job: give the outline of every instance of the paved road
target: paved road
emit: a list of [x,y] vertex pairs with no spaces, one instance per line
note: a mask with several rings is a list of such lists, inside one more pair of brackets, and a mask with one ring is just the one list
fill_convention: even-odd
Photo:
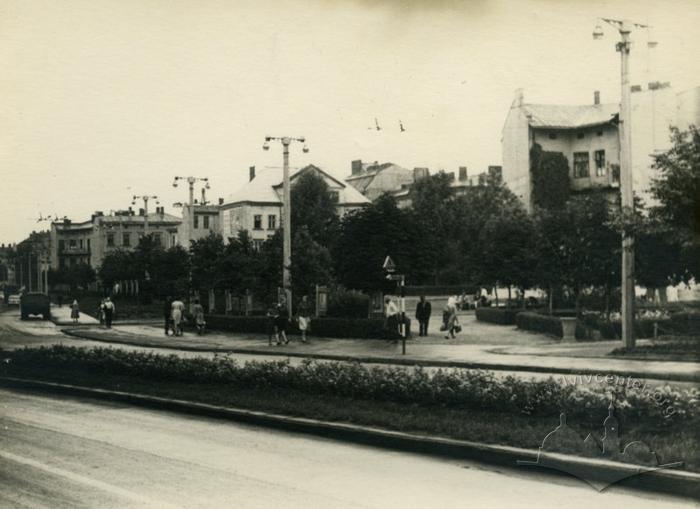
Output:
[[134,408],[125,405],[72,398],[56,399],[35,394],[0,390],[0,507],[54,508],[109,507],[310,508],[363,507],[367,508],[498,507],[592,507],[677,508],[690,505],[688,501],[613,487],[600,494],[577,479],[551,478],[533,470],[487,468],[476,463],[462,462],[366,447],[209,419]]

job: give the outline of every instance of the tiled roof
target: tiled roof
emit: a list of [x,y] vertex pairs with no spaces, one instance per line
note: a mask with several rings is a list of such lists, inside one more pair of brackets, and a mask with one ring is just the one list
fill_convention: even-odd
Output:
[[567,128],[576,128],[599,125],[612,121],[619,112],[619,104],[581,105],[563,105],[541,104],[524,104],[522,107],[529,120],[529,124],[534,127]]
[[[283,173],[281,168],[267,168],[258,172],[254,179],[248,182],[242,187],[227,198],[224,203],[229,204],[247,202],[282,204],[281,198]],[[339,205],[348,204],[363,204],[371,202],[352,186],[346,185],[313,164],[300,169],[293,169],[289,181],[293,181],[303,173],[309,171],[319,172],[325,179],[334,182],[331,187],[339,188]]]

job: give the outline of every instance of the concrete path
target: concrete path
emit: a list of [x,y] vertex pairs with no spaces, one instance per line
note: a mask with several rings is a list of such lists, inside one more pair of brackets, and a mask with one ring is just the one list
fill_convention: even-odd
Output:
[[[407,342],[407,354],[402,356],[400,343],[375,340],[312,338],[306,345],[293,338],[289,346],[268,346],[267,336],[253,334],[209,333],[201,337],[191,332],[179,337],[165,336],[162,329],[151,326],[137,325],[114,326],[111,330],[92,326],[66,330],[72,335],[88,339],[149,347],[212,352],[228,352],[350,360],[388,364],[419,364],[437,366],[559,373],[582,373],[692,382],[700,380],[700,367],[697,363],[610,358],[601,356],[620,345],[614,341],[601,344],[575,344],[567,345],[546,336],[528,333],[509,328],[477,322],[473,317],[462,319],[464,330],[457,340],[446,340],[435,335],[425,338],[416,338]],[[581,355],[593,351],[598,356]]]
[[67,304],[60,307],[52,303],[51,308],[51,320],[58,325],[92,325],[99,324],[99,321],[86,313],[80,312],[80,316],[76,324],[71,317],[71,309]]

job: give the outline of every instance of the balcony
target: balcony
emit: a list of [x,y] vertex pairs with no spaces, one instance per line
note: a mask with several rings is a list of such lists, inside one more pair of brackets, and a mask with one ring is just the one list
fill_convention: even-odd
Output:
[[62,255],[89,255],[90,253],[90,249],[85,247],[65,247],[61,252]]

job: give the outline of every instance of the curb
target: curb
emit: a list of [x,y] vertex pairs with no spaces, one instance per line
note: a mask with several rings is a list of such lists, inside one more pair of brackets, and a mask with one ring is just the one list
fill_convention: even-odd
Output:
[[[63,333],[73,337],[107,343],[113,343],[150,348],[155,348],[196,352],[211,352],[232,353],[269,356],[294,357],[346,362],[357,362],[367,364],[383,364],[407,366],[436,367],[530,372],[560,374],[583,375],[595,375],[601,373],[600,369],[577,369],[557,367],[545,367],[526,365],[489,363],[462,361],[425,360],[384,357],[358,356],[281,351],[252,348],[206,348],[157,344],[153,345],[133,342],[121,339],[110,339],[88,334],[79,330],[69,329],[61,329]],[[700,382],[700,371],[692,375],[688,375],[673,373],[658,374],[641,371],[614,371],[616,375],[640,379],[649,379],[682,382]]]
[[[536,458],[539,451],[514,447],[485,444],[454,439],[412,434],[365,426],[316,420],[230,407],[226,407],[147,395],[11,377],[0,376],[0,385],[11,388],[26,389],[124,402],[147,408],[160,409],[257,425],[287,431],[307,434],[382,448],[464,460],[470,460],[512,468],[516,467],[520,461]],[[674,470],[662,470],[640,473],[640,467],[622,463],[556,454],[558,460],[576,468],[580,473],[583,469],[592,475],[613,476],[617,475],[621,477],[633,475],[615,484],[629,488],[678,495],[696,499],[700,498],[700,474],[691,472]],[[558,470],[540,470],[556,476],[568,475]]]

